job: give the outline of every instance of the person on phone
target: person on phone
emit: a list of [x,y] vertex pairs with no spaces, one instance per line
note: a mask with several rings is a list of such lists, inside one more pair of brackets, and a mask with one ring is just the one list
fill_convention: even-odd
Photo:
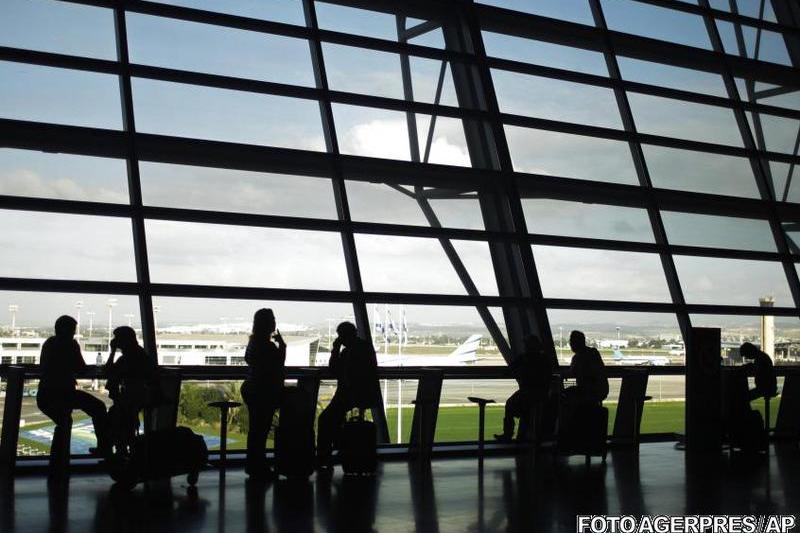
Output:
[[343,322],[336,327],[337,337],[333,343],[328,366],[337,380],[337,389],[332,399],[320,415],[318,421],[318,437],[317,441],[318,465],[320,469],[330,469],[332,449],[348,411],[354,408],[365,408],[374,406],[377,402],[377,393],[379,389],[377,374],[377,359],[374,348],[365,340],[358,337],[356,326],[350,322]]
[[253,321],[252,331],[245,353],[245,360],[248,366],[248,376],[241,389],[243,399],[248,408],[249,420],[249,428],[247,437],[246,472],[251,479],[263,479],[271,474],[265,458],[266,441],[270,430],[274,414],[279,407],[285,372],[286,344],[276,328],[276,320],[272,310],[263,308],[256,311]]
[[[105,367],[107,379],[106,388],[114,404],[109,411],[109,416],[114,444],[118,453],[125,453],[133,443],[139,424],[139,412],[146,408],[154,397],[158,388],[156,381],[157,363],[138,342],[135,331],[131,327],[121,326],[114,330],[110,345],[111,353]],[[116,360],[116,350],[122,351],[122,356]]]
[[97,441],[97,447],[89,450],[95,455],[110,456],[111,446],[108,431],[108,419],[105,404],[98,398],[77,388],[76,376],[85,371],[87,366],[82,356],[79,344],[74,338],[78,321],[70,316],[64,315],[55,320],[55,335],[50,337],[43,343],[40,358],[41,377],[37,394],[37,405],[42,412],[52,419],[58,429],[65,431],[71,423],[71,413],[74,408],[84,411],[92,420]]
[[771,398],[777,396],[777,378],[771,358],[764,352],[748,341],[740,346],[740,353],[743,358],[752,361],[743,366],[748,369],[752,369],[754,373],[755,388],[748,390],[748,400],[752,401],[759,398]]

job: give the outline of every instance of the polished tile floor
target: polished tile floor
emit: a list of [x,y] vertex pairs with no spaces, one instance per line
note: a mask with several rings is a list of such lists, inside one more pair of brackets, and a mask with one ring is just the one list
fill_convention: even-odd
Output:
[[102,475],[73,475],[67,487],[49,489],[44,477],[23,475],[3,485],[0,494],[0,532],[68,531],[72,532],[181,531],[225,532],[268,531],[299,533],[316,531],[459,532],[496,531],[575,531],[575,514],[670,514],[707,513],[745,514],[800,513],[800,452],[796,446],[773,447],[769,457],[754,462],[726,455],[692,458],[669,443],[643,444],[638,456],[629,452],[611,452],[605,466],[596,458],[588,467],[581,458],[560,459],[555,463],[546,455],[532,466],[529,457],[487,457],[481,470],[476,459],[435,459],[427,472],[404,462],[385,462],[376,478],[345,478],[338,469],[330,480],[314,477],[303,483],[250,484],[240,469],[229,470],[223,480],[216,471],[203,472],[196,490],[189,489],[184,478],[138,487],[130,494],[112,490],[110,480]]

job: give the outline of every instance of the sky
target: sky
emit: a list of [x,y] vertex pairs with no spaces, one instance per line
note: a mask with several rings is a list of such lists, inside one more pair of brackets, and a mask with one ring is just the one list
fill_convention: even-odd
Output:
[[[152,220],[145,224],[152,282],[343,290],[349,288],[340,236],[332,232],[240,227]],[[199,87],[145,79],[132,79],[137,131],[317,151],[326,150],[316,101]],[[130,13],[127,18],[131,62],[310,87],[315,85],[307,41]],[[1,276],[126,281],[136,280],[130,220],[118,218],[0,210]],[[140,168],[145,205],[336,219],[332,182],[326,177],[305,177],[142,162]],[[114,129],[122,128],[118,82],[114,76],[0,61],[0,117]],[[539,246],[533,246],[545,297],[665,302],[670,300],[660,259],[652,254]],[[0,45],[114,60],[116,55],[111,11],[50,0],[4,0],[0,6]],[[129,201],[124,161],[0,148],[0,194],[120,203]],[[638,181],[627,143],[511,126],[505,128],[515,171],[637,185]],[[364,288],[368,291],[466,294],[438,243],[435,239],[360,235],[355,237]],[[611,89],[496,70],[492,72],[501,112],[616,129],[623,127]],[[784,273],[778,263],[676,256],[675,263],[687,302],[755,305],[759,296],[774,294],[778,306],[792,305]],[[529,232],[654,243],[646,210],[530,197],[522,201]],[[655,187],[757,199],[759,194],[746,159],[642,145]],[[742,142],[731,110],[633,93],[628,95],[639,132],[742,147]],[[409,161],[407,118],[400,112],[338,104],[332,105],[341,153]],[[322,43],[330,89],[402,99],[399,55]],[[670,243],[748,250],[776,251],[767,222],[665,212],[662,216]],[[602,0],[609,28],[707,49],[711,47],[700,18],[626,0]],[[491,56],[607,76],[603,54],[484,31],[485,47]],[[374,182],[345,181],[352,217],[356,221],[428,225],[415,201],[383,184],[376,175]],[[726,92],[720,76],[620,56],[623,78],[722,97]],[[391,16],[316,2],[320,28],[397,40],[396,20]],[[303,25],[301,2],[290,0],[174,0],[165,2]],[[175,322],[249,316],[262,303],[163,298],[160,320]],[[0,294],[0,313],[5,313],[5,302],[19,304],[19,321],[47,322],[49,314],[69,311],[81,297],[100,315],[107,312],[104,296]],[[428,162],[471,167],[463,126],[458,119],[438,117]],[[488,1],[484,2],[584,24],[593,23],[586,0]],[[482,295],[498,294],[487,243],[454,240],[454,245]],[[434,200],[433,208],[445,227],[484,229],[476,199]],[[432,104],[441,64],[433,59],[411,58],[414,100]],[[352,314],[348,304],[280,304],[288,321],[315,321]],[[791,154],[798,121],[762,116],[768,149]],[[410,320],[480,322],[474,309],[418,306]],[[789,59],[778,35],[762,34],[761,59],[784,64]],[[672,323],[674,317],[627,313],[614,319],[632,324]],[[451,69],[447,66],[441,104],[458,106]],[[416,44],[444,48],[440,29],[414,39]],[[719,22],[726,53],[738,53],[730,28]],[[772,104],[800,110],[798,92],[772,100]],[[136,300],[121,297],[115,312],[138,314]],[[777,187],[782,190],[788,166],[772,162]],[[427,137],[430,116],[416,115],[420,143]],[[590,312],[575,312],[563,320],[594,320]],[[755,0],[740,1],[742,13],[754,15]],[[748,52],[752,56],[755,32],[745,30]],[[800,187],[789,190],[789,201],[800,201]],[[727,1],[714,1],[712,6],[727,10]]]

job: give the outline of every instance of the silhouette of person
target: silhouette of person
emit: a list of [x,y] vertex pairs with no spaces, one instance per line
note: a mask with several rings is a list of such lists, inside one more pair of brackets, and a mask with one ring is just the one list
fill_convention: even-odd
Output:
[[566,402],[575,405],[583,403],[598,404],[608,396],[609,386],[604,364],[601,356],[597,349],[587,346],[585,336],[582,332],[575,330],[570,333],[569,343],[574,355],[571,361],[570,370],[576,381],[576,385],[565,389],[564,396]]
[[[139,425],[139,412],[150,404],[157,389],[156,381],[157,363],[139,344],[134,330],[126,325],[114,329],[110,345],[111,353],[105,368],[107,377],[106,387],[114,404],[109,411],[109,416],[114,443],[117,452],[125,452],[132,443]],[[115,360],[116,350],[122,351],[122,356]]]
[[337,379],[337,389],[330,402],[319,416],[317,446],[319,468],[329,469],[333,445],[348,411],[354,408],[365,408],[373,406],[377,400],[376,394],[378,390],[377,359],[374,349],[370,343],[358,337],[356,326],[349,322],[343,322],[336,327],[337,337],[334,341],[329,361],[329,367]]
[[78,322],[70,316],[64,315],[55,320],[55,335],[48,338],[42,346],[40,361],[41,377],[37,394],[37,406],[46,415],[63,431],[71,424],[71,413],[74,408],[83,411],[92,419],[98,447],[90,449],[90,454],[108,456],[111,450],[111,445],[108,434],[108,419],[105,405],[101,400],[90,394],[77,388],[76,375],[84,371],[86,367],[78,342],[74,339]]
[[276,328],[276,320],[272,309],[261,308],[254,315],[252,331],[245,353],[245,360],[249,368],[248,376],[241,388],[242,397],[248,409],[249,427],[247,438],[246,467],[245,471],[251,479],[260,479],[271,475],[265,457],[266,443],[275,411],[279,408],[285,373],[286,344]]
[[740,348],[740,353],[744,359],[753,361],[743,366],[754,369],[755,387],[748,391],[748,400],[751,401],[761,397],[770,398],[777,395],[777,380],[776,375],[772,361],[769,355],[759,349],[750,342],[744,342]]
[[552,361],[544,352],[543,346],[539,338],[534,335],[530,335],[525,338],[524,352],[511,361],[510,366],[512,374],[519,383],[520,388],[507,399],[505,406],[505,415],[503,421],[503,433],[494,435],[497,440],[509,443],[514,436],[515,418],[520,418],[517,440],[523,440],[526,436],[530,410],[535,402],[542,402],[546,399],[549,388],[552,371]]

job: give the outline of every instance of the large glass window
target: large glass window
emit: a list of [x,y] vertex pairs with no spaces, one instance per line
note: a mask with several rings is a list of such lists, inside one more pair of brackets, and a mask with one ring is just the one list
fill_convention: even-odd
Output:
[[764,261],[724,259],[707,257],[675,256],[674,260],[687,303],[757,306],[760,297],[769,296],[774,297],[776,306],[793,306],[793,301],[781,263]]

